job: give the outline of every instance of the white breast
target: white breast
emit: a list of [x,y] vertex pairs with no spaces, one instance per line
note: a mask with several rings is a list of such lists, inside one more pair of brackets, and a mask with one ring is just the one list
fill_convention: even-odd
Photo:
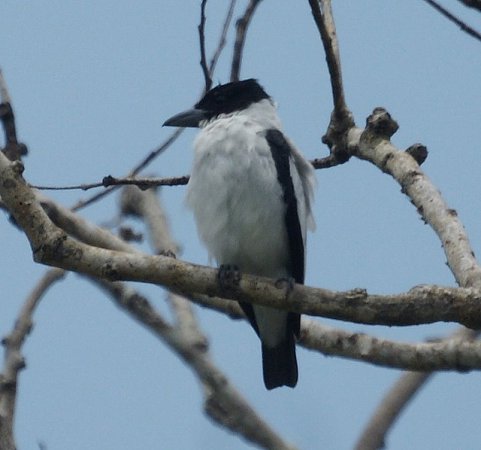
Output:
[[[252,119],[253,114],[236,114],[216,120],[202,129],[195,142],[195,157],[187,194],[186,203],[193,210],[199,234],[211,254],[219,264],[235,264],[241,271],[275,278],[288,276],[285,270],[288,256],[287,235],[284,218],[285,208],[282,189],[277,180],[277,173],[270,149],[264,137],[265,128],[280,128],[277,116],[263,112],[260,116],[265,123]],[[296,192],[302,232],[305,239],[306,217],[311,214],[296,163],[291,163],[291,174]]]

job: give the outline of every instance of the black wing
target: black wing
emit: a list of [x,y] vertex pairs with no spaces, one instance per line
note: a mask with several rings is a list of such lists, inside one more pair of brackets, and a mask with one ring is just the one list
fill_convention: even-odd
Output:
[[277,172],[277,178],[282,188],[283,194],[283,199],[286,205],[285,218],[285,223],[288,237],[289,253],[289,272],[296,282],[302,284],[304,283],[305,269],[304,245],[299,218],[296,196],[290,170],[291,147],[282,133],[276,129],[271,129],[266,132],[266,138],[269,144],[276,168]]

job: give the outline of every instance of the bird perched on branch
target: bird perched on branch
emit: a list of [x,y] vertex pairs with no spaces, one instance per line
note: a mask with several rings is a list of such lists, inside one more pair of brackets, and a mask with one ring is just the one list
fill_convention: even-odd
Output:
[[[197,127],[202,128],[194,143],[195,155],[186,200],[187,206],[193,210],[199,235],[209,251],[223,270],[234,267],[245,273],[303,283],[305,271],[306,230],[314,228],[311,206],[315,181],[313,168],[281,131],[281,124],[273,101],[255,79],[249,79],[217,86],[209,91],[192,109],[176,115],[167,120],[163,125],[183,127]],[[295,337],[300,335],[300,314],[239,302],[262,343],[263,377],[266,388],[271,389],[284,385],[294,387],[299,379],[295,349]]]

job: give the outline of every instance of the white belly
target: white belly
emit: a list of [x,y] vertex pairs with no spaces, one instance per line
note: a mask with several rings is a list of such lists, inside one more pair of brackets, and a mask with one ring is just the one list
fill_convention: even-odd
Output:
[[193,210],[199,234],[211,254],[219,264],[235,264],[243,272],[272,277],[284,277],[288,258],[287,235],[284,218],[285,208],[282,189],[277,180],[277,174],[269,147],[262,137],[252,132],[247,141],[240,141],[235,134],[229,138],[219,139],[218,143],[212,141],[206,146],[201,134],[196,142],[196,154],[186,200],[188,206]]

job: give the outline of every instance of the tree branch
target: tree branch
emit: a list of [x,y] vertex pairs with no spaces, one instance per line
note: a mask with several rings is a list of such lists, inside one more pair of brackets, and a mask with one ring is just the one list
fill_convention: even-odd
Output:
[[[365,131],[350,129],[349,138],[353,144],[353,149],[358,149],[358,156],[371,162],[381,170],[393,176],[414,204],[426,223],[432,227],[441,241],[447,258],[447,263],[460,286],[480,288],[481,284],[481,269],[475,258],[466,233],[454,210],[448,208],[441,195],[418,166],[417,162],[407,152],[400,152],[390,143],[389,138],[397,129],[397,125],[383,108],[376,108],[368,119]],[[426,374],[412,373],[402,377],[399,382],[402,387],[402,395],[399,394],[398,383],[394,386],[392,391],[383,401],[361,437],[358,448],[369,449],[376,449],[381,447],[385,435],[409,400],[429,378]],[[473,336],[473,331],[462,329],[457,332],[460,337],[469,338]],[[384,414],[383,419],[379,420],[380,414]],[[383,410],[389,410],[389,415]]]
[[[478,326],[481,320],[481,304],[478,290],[420,286],[404,294],[387,296],[371,295],[360,289],[344,292],[338,292],[298,285],[288,292],[270,279],[244,274],[236,287],[228,292],[221,289],[217,282],[217,271],[211,268],[190,264],[164,256],[153,256],[113,251],[84,244],[73,239],[51,222],[18,172],[20,163],[11,163],[0,155],[0,175],[4,181],[0,186],[0,192],[5,203],[29,238],[36,261],[66,269],[114,280],[128,280],[159,284],[179,293],[191,296],[198,294],[230,298],[302,313],[363,323],[393,325],[408,325],[438,321],[456,321],[473,327]],[[74,231],[73,214],[67,224]],[[88,239],[92,232],[87,232],[84,239]],[[81,237],[77,229],[76,236]],[[463,258],[461,264],[466,264]]]
[[463,372],[481,368],[481,342],[468,340],[465,335],[453,337],[435,342],[425,342],[413,344],[393,341],[374,337],[362,333],[348,332],[322,325],[311,319],[304,317],[301,331],[300,344],[308,349],[315,350],[327,355],[344,357],[349,359],[367,362],[378,366],[423,372],[428,371],[434,371],[455,370]]
[[390,143],[390,137],[397,128],[397,124],[383,108],[376,108],[367,120],[366,130],[352,129],[349,135],[349,144],[351,148],[359,158],[366,160],[377,166],[380,170],[392,176],[400,185],[403,193],[407,195],[425,222],[431,226],[440,239],[447,259],[447,263],[459,285],[465,287],[481,288],[481,268],[476,260],[467,235],[463,226],[455,210],[449,208],[439,192],[413,158],[405,152],[400,151]]
[[[399,318],[406,316],[411,324],[417,313],[416,306],[423,317],[429,309],[437,317],[449,311],[458,309],[466,314],[466,320],[471,321],[480,316],[479,306],[481,294],[477,289],[444,288],[435,286],[418,286],[404,294],[393,296],[369,296],[363,289],[339,293],[297,285],[286,300],[284,290],[277,288],[275,281],[244,275],[236,291],[227,293],[220,291],[216,279],[216,269],[192,265],[164,257],[154,257],[136,254],[124,264],[119,260],[127,256],[123,253],[115,252],[103,261],[97,250],[89,247],[83,250],[67,250],[66,255],[82,255],[83,259],[92,251],[92,259],[119,278],[134,268],[145,273],[141,275],[126,275],[125,278],[162,284],[175,290],[179,286],[193,296],[193,300],[201,304],[227,313],[232,317],[242,317],[236,303],[214,297],[219,295],[310,314],[317,314],[332,317],[335,310],[345,320],[359,321],[360,317],[371,323],[377,323],[376,314],[381,315],[379,321],[386,322],[384,313],[399,325]],[[480,342],[472,342],[407,344],[383,340],[356,333],[348,333],[316,325],[312,321],[303,329],[301,343],[307,347],[324,353],[362,360],[379,365],[420,370],[465,370],[481,367]],[[96,245],[130,252],[132,248],[116,238],[108,239],[109,232],[86,225],[82,218],[75,223],[75,214],[58,206],[54,215],[58,223],[67,225],[69,231],[73,231],[77,237]],[[143,211],[151,211],[150,222],[161,222],[149,199],[145,204],[138,207],[138,215]],[[94,262],[88,262],[88,258],[84,262],[95,277],[104,272],[100,269],[93,267]],[[146,260],[154,258],[148,265],[156,267],[145,271]],[[158,243],[158,249],[163,249],[173,245]],[[140,205],[139,199],[134,196],[130,201]],[[57,218],[64,213],[68,213],[68,219]],[[140,195],[140,191],[130,187]],[[86,231],[78,230],[86,227]]]
[[202,71],[204,77],[205,87],[206,92],[211,88],[212,82],[209,69],[207,65],[206,53],[205,44],[205,24],[206,20],[205,11],[207,0],[202,0],[200,9],[201,13],[200,18],[200,22],[198,26],[199,39],[200,49],[200,63]]
[[342,79],[341,65],[337,37],[330,0],[309,0],[311,11],[322,41],[326,57],[330,78],[334,109],[332,113],[329,125],[325,135],[323,137],[323,142],[329,146],[330,151],[330,155],[326,162],[330,168],[330,166],[344,163],[348,161],[351,155],[347,150],[347,146],[345,142],[348,130],[355,126],[354,120],[351,112],[346,105]]
[[219,58],[222,51],[225,46],[227,33],[232,19],[236,3],[236,0],[231,0],[229,7],[227,11],[222,30],[219,39],[217,47],[211,59],[209,66],[209,70],[210,74],[213,74]]
[[[153,161],[157,157],[173,144],[175,141],[181,134],[184,130],[184,128],[178,128],[156,149],[152,151],[135,167],[130,172],[127,176],[127,178],[135,177],[139,173]],[[118,187],[114,185],[105,190],[94,195],[86,200],[82,200],[72,207],[72,210],[76,211],[94,203],[114,191]]]

